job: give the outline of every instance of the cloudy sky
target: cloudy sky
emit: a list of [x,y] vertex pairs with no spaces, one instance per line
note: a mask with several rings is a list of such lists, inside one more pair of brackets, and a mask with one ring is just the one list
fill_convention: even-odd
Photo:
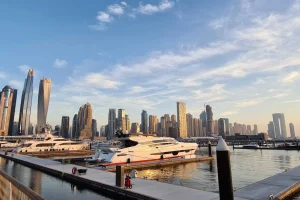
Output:
[[48,117],[48,121],[53,125],[60,124],[61,115],[73,117],[81,105],[87,102],[91,103],[93,108],[93,116],[98,122],[98,126],[107,124],[108,108],[125,108],[132,121],[140,122],[141,109],[146,109],[151,114],[160,116],[166,113],[176,114],[176,101],[184,101],[187,105],[187,112],[198,118],[205,103],[213,106],[214,118],[227,117],[233,122],[249,124],[258,124],[259,131],[267,131],[267,124],[272,118],[272,113],[284,112],[287,124],[293,122],[299,136],[300,126],[299,120],[300,106],[299,84],[300,77],[300,2],[293,0],[253,0],[202,0],[143,0],[139,1],[97,0],[83,1],[75,0],[32,1],[0,1],[0,82],[3,87],[8,84],[19,90],[18,103],[20,102],[21,92],[28,69],[33,67],[35,71],[32,122],[36,124],[38,82],[41,77],[51,78],[53,82]]

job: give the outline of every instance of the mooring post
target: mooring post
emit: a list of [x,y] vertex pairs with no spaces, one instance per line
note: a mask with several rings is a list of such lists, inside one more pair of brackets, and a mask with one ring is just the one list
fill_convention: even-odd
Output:
[[124,168],[121,166],[116,166],[116,186],[120,187],[124,187]]
[[218,177],[219,185],[219,192],[220,200],[234,200],[233,191],[232,179],[231,170],[230,156],[230,152],[229,148],[226,143],[220,135],[219,139],[217,147],[216,146],[217,160]]
[[297,149],[300,150],[299,145],[299,140],[297,140],[296,145],[297,145]]
[[233,146],[233,151],[235,149],[235,145],[234,147],[235,142],[234,140],[232,144]]
[[208,151],[209,157],[212,157],[212,151],[211,146],[211,142],[209,140],[208,145]]

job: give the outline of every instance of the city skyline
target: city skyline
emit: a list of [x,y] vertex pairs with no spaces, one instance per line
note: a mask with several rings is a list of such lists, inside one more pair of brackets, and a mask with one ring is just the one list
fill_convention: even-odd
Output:
[[[127,2],[128,7],[122,7],[123,13],[118,16],[107,11],[110,2],[94,2],[94,5],[77,2],[79,6],[67,12],[56,8],[57,4],[51,1],[47,7],[54,10],[47,16],[37,10],[45,8],[40,1],[33,4],[6,2],[1,6],[8,12],[0,12],[0,18],[4,19],[0,51],[1,69],[0,82],[3,88],[6,84],[19,91],[14,121],[18,121],[21,97],[24,84],[23,80],[31,67],[35,70],[32,106],[30,121],[33,125],[37,124],[38,80],[43,76],[51,78],[53,83],[47,121],[52,125],[60,124],[61,116],[74,116],[80,106],[89,101],[93,107],[93,118],[97,120],[98,128],[107,124],[107,113],[109,108],[124,108],[130,117],[130,121],[141,123],[140,118],[141,110],[146,110],[148,114],[160,117],[167,113],[176,114],[175,102],[182,101],[186,103],[186,113],[191,113],[194,117],[203,111],[203,104],[212,105],[214,112],[214,119],[229,118],[231,122],[238,122],[244,124],[257,124],[259,132],[267,132],[267,123],[272,120],[272,113],[284,113],[289,136],[288,124],[292,122],[299,137],[300,125],[298,121],[300,97],[297,91],[300,73],[300,61],[297,54],[299,41],[297,35],[300,25],[297,20],[300,16],[298,2],[290,0],[284,2],[275,0],[271,5],[265,0],[258,2],[252,1],[222,1],[215,4],[196,1],[156,1],[141,1],[157,8],[163,3],[165,10],[149,11],[141,10],[139,2]],[[103,23],[103,18],[96,15],[99,11],[107,12],[109,18]],[[10,45],[12,40],[21,45]],[[113,3],[120,5],[120,0]],[[51,21],[59,17],[59,21]],[[130,54],[126,51],[130,46]],[[17,13],[8,15],[4,13]],[[149,30],[149,25],[154,28]],[[168,33],[173,33],[164,37]]]

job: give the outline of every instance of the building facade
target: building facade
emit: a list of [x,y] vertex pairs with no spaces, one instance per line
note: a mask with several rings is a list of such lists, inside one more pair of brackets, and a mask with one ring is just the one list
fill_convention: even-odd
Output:
[[52,85],[51,79],[46,78],[42,78],[40,81],[39,86],[38,100],[37,117],[37,133],[41,133],[43,128],[45,128],[46,124],[48,110],[50,97],[51,87],[51,83]]
[[125,115],[125,120],[126,128],[125,126],[126,129],[124,130],[128,131],[129,134],[131,130],[131,125],[129,115]]
[[270,121],[268,125],[268,136],[273,139],[275,139],[275,130],[273,121]]
[[258,128],[256,124],[254,124],[253,133],[253,135],[257,135],[258,133]]
[[187,133],[187,137],[192,137],[194,136],[193,121],[193,116],[189,113],[186,114],[186,119]]
[[142,109],[141,118],[141,129],[140,131],[146,134],[146,132],[147,134],[149,130],[148,127],[149,129],[148,124],[148,116],[147,111],[143,110]]
[[226,127],[225,123],[226,125],[224,118],[220,118],[218,121],[218,130],[219,136],[225,137],[226,133]]
[[70,137],[69,134],[69,125],[70,127],[69,120],[69,116],[62,116],[61,124],[61,128],[60,132],[61,136],[65,138],[69,138]]
[[275,136],[277,139],[280,138],[286,138],[287,136],[286,126],[284,114],[282,113],[274,113],[273,116],[273,120],[275,131]]
[[72,137],[71,135],[72,138],[76,137],[76,136],[78,129],[78,114],[75,114],[73,118],[72,125]]
[[14,120],[16,103],[17,95],[17,90],[12,88],[9,86],[5,86],[0,94],[0,134],[1,136],[5,136],[10,135],[8,136],[13,136]]
[[206,113],[207,117],[207,121],[206,125],[207,124],[206,128],[207,136],[211,136],[209,135],[213,134],[213,126],[212,128],[213,120],[213,116],[212,107],[210,105],[206,105]]
[[133,123],[132,122],[131,127],[130,133],[139,133],[140,131],[140,124],[138,123]]
[[186,104],[182,102],[177,102],[177,117],[178,127],[178,131],[179,137],[183,138],[188,136],[187,132],[186,115]]
[[290,123],[289,126],[290,130],[290,134],[291,138],[295,138],[295,131],[293,123]]
[[108,128],[106,137],[109,139],[113,138],[117,129],[116,121],[117,123],[116,114],[116,109],[109,109],[108,118]]
[[80,107],[78,114],[78,126],[77,137],[80,139],[91,138],[92,136],[92,109],[91,104],[87,103],[86,104]]
[[98,136],[97,133],[97,120],[96,119],[92,119],[92,136],[97,137]]
[[20,108],[19,117],[19,134],[22,135],[28,135],[29,131],[30,120],[31,112],[32,101],[33,89],[33,79],[34,73],[33,69],[30,69],[28,73],[27,77],[25,80],[24,87],[22,93]]
[[149,115],[149,133],[154,134],[152,133],[157,133],[158,127],[158,121],[157,116],[151,115]]

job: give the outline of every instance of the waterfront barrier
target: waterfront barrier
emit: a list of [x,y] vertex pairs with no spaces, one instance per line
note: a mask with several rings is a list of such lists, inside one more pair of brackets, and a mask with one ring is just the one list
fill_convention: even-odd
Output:
[[19,200],[45,200],[44,198],[39,195],[29,188],[28,188],[23,185],[18,181],[4,172],[5,171],[0,170],[0,199]]

